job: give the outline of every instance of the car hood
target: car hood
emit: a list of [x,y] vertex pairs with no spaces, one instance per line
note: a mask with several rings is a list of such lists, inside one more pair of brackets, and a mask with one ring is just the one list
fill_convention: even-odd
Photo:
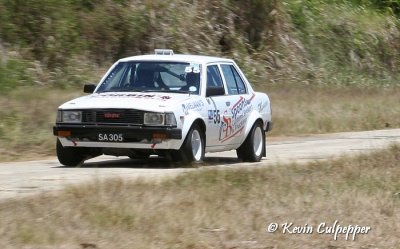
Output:
[[97,93],[75,99],[65,103],[58,108],[63,109],[137,109],[147,111],[161,112],[166,111],[172,111],[180,103],[194,96],[188,94],[176,93],[142,93],[134,92],[130,93],[112,92],[96,94]]

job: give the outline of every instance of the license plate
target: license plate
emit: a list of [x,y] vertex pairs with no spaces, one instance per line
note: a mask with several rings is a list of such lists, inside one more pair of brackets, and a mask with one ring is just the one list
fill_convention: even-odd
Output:
[[123,134],[107,133],[99,133],[98,136],[98,141],[107,142],[123,142],[124,140],[124,138]]

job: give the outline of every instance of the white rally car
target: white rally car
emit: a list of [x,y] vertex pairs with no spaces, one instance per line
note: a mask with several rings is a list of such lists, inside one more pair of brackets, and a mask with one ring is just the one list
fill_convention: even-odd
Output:
[[236,150],[238,157],[244,161],[256,162],[266,155],[265,134],[272,128],[270,100],[265,93],[255,92],[242,72],[233,60],[214,57],[174,54],[172,50],[158,50],[154,54],[130,57],[118,60],[107,72],[98,85],[85,85],[84,92],[91,94],[67,102],[59,107],[55,126],[52,131],[57,138],[57,155],[61,164],[68,166],[75,166],[90,158],[101,155],[128,156],[132,158],[146,158],[153,154],[167,157],[173,160],[188,162],[198,162],[203,159],[205,152]]

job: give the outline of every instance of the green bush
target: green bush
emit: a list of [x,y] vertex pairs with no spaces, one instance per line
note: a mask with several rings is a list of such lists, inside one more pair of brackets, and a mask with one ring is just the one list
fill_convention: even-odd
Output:
[[26,72],[27,65],[23,60],[13,59],[9,59],[2,62],[0,60],[0,93],[5,92],[6,92],[20,86],[30,84],[31,79]]
[[352,84],[363,84],[366,80],[351,80],[351,78],[372,78],[377,83],[395,82],[398,77],[400,65],[400,47],[397,42],[400,38],[399,28],[400,24],[399,20],[392,16],[377,11],[369,5],[363,5],[361,1],[310,1],[287,1],[287,5],[297,30],[312,63],[318,70],[313,72],[318,77],[323,70],[329,81],[335,80],[344,75],[351,76],[346,81]]
[[58,66],[64,64],[66,55],[80,51],[78,23],[79,18],[74,14],[74,10],[68,0],[52,1],[54,0],[33,0],[15,1],[3,0],[0,4],[2,12],[2,22],[0,23],[1,35],[3,40],[15,46],[23,47],[25,52],[24,56],[30,56],[34,59],[43,61],[50,69]]

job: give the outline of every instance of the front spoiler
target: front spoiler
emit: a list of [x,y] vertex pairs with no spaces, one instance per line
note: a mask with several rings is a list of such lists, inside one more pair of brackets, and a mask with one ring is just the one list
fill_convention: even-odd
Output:
[[[72,125],[58,124],[53,127],[53,134],[59,138],[63,146],[89,147],[104,148],[121,148],[144,149],[179,149],[182,143],[182,131],[181,129],[166,127],[154,127],[132,126],[116,126],[94,125]],[[125,142],[109,142],[97,141],[97,137],[99,133],[122,134],[124,135]],[[61,136],[59,132],[67,132],[71,134],[67,137]]]
[[148,142],[128,143],[104,142],[77,141],[72,139],[63,137],[58,137],[63,147],[77,147],[100,148],[114,148],[135,149],[158,150],[177,150],[180,148],[181,144],[180,140],[168,140]]

